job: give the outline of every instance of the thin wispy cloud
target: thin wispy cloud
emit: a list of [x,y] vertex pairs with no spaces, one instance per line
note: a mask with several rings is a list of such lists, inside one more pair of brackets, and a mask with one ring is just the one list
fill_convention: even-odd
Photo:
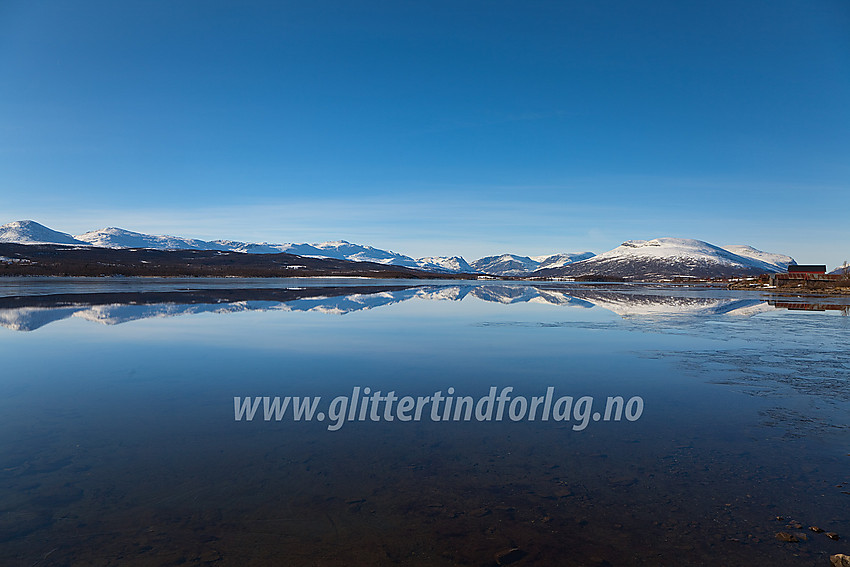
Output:
[[[316,242],[343,239],[416,256],[457,255],[472,258],[507,252],[532,255],[590,250],[598,253],[613,248],[626,239],[671,236],[700,238],[718,244],[749,243],[768,250],[810,256],[804,247],[794,241],[795,228],[791,225],[781,238],[765,239],[760,229],[746,226],[752,210],[730,210],[727,203],[719,202],[713,217],[702,210],[698,219],[689,204],[659,210],[650,201],[645,205],[556,201],[533,198],[534,188],[498,187],[493,194],[519,193],[524,199],[493,198],[484,200],[459,190],[450,195],[369,197],[356,199],[327,198],[271,201],[260,204],[238,204],[192,208],[92,208],[43,210],[35,219],[56,229],[76,234],[113,225],[135,231],[207,239],[226,239],[259,242]],[[839,238],[842,228],[828,224],[805,231],[831,242]],[[817,253],[838,264],[845,253],[839,246],[824,246]],[[701,180],[666,180],[670,185],[716,186]]]

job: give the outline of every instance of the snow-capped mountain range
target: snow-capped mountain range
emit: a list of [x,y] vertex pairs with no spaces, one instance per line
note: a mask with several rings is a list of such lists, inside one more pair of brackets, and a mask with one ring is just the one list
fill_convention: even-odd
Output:
[[507,254],[485,257],[472,262],[471,266],[478,272],[505,276],[524,276],[540,269],[561,267],[570,263],[580,261],[595,256],[590,252],[569,254],[557,254],[549,256],[540,256],[530,257]]
[[115,248],[145,248],[161,250],[215,250],[257,254],[287,253],[310,257],[377,263],[444,273],[477,273],[500,276],[574,277],[600,275],[638,279],[662,279],[672,277],[711,277],[736,276],[786,271],[788,264],[796,263],[790,256],[765,252],[746,245],[717,246],[698,240],[671,238],[628,241],[612,250],[596,256],[591,252],[554,254],[546,256],[522,256],[507,254],[482,258],[469,263],[460,256],[415,258],[394,252],[340,240],[314,244],[293,244],[250,243],[226,240],[209,241],[171,236],[150,235],[113,227],[84,233],[76,236],[53,230],[34,221],[27,220],[13,222],[0,226],[0,242],[24,244],[53,244]]
[[470,264],[460,256],[414,258],[394,252],[340,240],[314,244],[293,244],[249,243],[227,240],[217,240],[209,241],[171,236],[150,235],[113,227],[88,232],[75,236],[50,229],[34,221],[26,220],[13,222],[0,226],[0,242],[27,244],[56,244],[103,247],[108,248],[145,248],[165,250],[173,249],[216,250],[260,254],[288,253],[302,256],[377,263],[448,273],[485,273],[502,276],[511,275],[523,275],[536,269],[542,265],[562,265],[571,258],[582,259],[594,255],[589,252],[578,254],[559,254],[530,258],[506,255],[497,258],[521,258],[523,269],[493,266],[486,271]]

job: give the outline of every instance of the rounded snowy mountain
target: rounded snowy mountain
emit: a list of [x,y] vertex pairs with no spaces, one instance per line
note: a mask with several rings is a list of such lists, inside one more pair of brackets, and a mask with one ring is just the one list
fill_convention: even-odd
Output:
[[16,243],[21,244],[57,244],[80,245],[88,245],[88,243],[81,241],[66,233],[53,230],[32,220],[23,220],[19,221],[14,221],[0,226],[0,242]]

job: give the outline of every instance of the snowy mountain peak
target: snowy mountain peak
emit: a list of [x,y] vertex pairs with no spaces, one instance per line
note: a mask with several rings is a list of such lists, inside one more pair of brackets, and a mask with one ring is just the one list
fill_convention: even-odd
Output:
[[76,239],[67,233],[58,232],[36,222],[31,220],[23,220],[19,221],[14,221],[0,226],[0,242],[4,242],[26,244],[55,244],[88,245],[87,243]]
[[785,255],[765,252],[748,245],[728,245],[721,248],[741,256],[754,259],[774,265],[784,271],[787,270],[788,266],[796,264],[796,262],[792,257]]
[[539,256],[531,258],[539,262],[538,269],[554,268],[564,266],[568,264],[594,257],[596,255],[591,252],[584,252],[580,253],[564,253],[551,255],[538,260]]
[[444,256],[442,257],[426,257],[417,259],[416,262],[419,267],[426,270],[452,272],[465,273],[475,273],[476,271],[462,256],[454,256],[448,257]]
[[503,255],[485,257],[475,261],[470,265],[478,271],[488,274],[500,276],[522,276],[536,269],[539,263],[528,257],[509,254],[501,254]]
[[187,239],[174,236],[163,236],[149,235],[115,227],[108,228],[92,231],[76,236],[77,239],[98,247],[113,248],[141,248],[164,249],[205,249],[224,250],[225,248],[206,241],[194,239]]
[[713,257],[718,255],[725,257],[732,253],[721,248],[700,240],[668,237],[662,237],[649,240],[630,240],[625,242],[618,247],[608,252],[601,254],[596,258],[604,258],[622,255],[644,257],[670,257],[693,258]]
[[[286,252],[302,255],[315,255],[347,260],[379,263],[387,265],[396,265],[417,268],[416,262],[413,258],[392,251],[382,250],[371,246],[355,244],[344,240],[339,240],[313,245],[295,245]],[[314,253],[306,253],[299,251],[309,246],[317,252]]]
[[478,271],[492,275],[501,276],[524,276],[538,269],[562,267],[571,263],[595,256],[590,251],[582,253],[563,253],[546,256],[539,256],[531,257],[508,254],[487,257],[477,260],[470,265]]
[[684,249],[691,248],[704,248],[711,245],[705,242],[693,239],[688,239],[668,237],[662,237],[649,240],[630,240],[622,243],[621,246],[627,248],[667,247],[680,247]]
[[682,277],[696,278],[717,277],[733,277],[783,271],[779,265],[756,258],[741,255],[700,240],[667,237],[648,240],[629,240],[614,249],[594,257],[567,265],[562,268],[542,270],[537,275],[552,276],[590,277],[595,276],[618,277],[642,280],[653,280]]

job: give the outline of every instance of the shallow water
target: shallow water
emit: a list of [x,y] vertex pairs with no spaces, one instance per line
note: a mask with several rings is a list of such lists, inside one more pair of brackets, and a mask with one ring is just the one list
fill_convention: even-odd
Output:
[[[340,280],[66,280],[27,278],[0,281],[0,479],[0,565],[827,565],[830,553],[850,553],[850,321],[847,298],[773,297],[754,292],[656,286]],[[508,402],[502,421],[431,420],[427,407],[420,421],[354,419],[329,432],[330,419],[264,421],[262,406],[252,421],[235,419],[234,396],[322,396],[318,409],[359,387],[417,397],[449,392],[478,399],[506,386],[529,401],[553,387],[555,396],[590,397],[601,415],[608,397],[641,398],[644,411],[635,419],[584,421],[571,411],[568,420],[510,420]],[[837,541],[808,529],[811,525],[840,535]],[[775,539],[778,531],[795,535],[795,544]]]

